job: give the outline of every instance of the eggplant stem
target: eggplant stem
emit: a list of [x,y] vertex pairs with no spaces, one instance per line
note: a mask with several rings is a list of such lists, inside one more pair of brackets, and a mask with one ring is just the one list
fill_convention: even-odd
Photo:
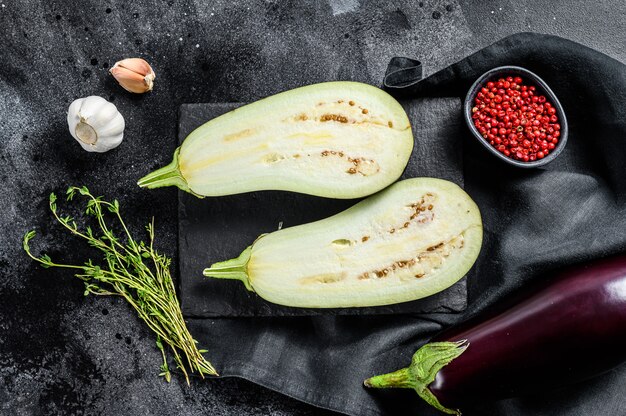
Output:
[[204,196],[195,193],[191,190],[181,172],[180,172],[178,159],[180,151],[180,147],[175,150],[172,162],[166,166],[156,170],[141,178],[137,183],[141,187],[151,189],[170,186],[175,186],[184,191],[192,194],[200,198]]
[[251,254],[252,246],[249,246],[236,258],[212,264],[209,268],[204,269],[203,274],[206,277],[241,280],[245,286],[250,291],[254,291],[251,285],[247,271],[247,267]]
[[414,384],[411,378],[408,367],[406,367],[391,373],[375,376],[365,380],[364,385],[371,388],[414,388]]
[[435,342],[427,344],[418,349],[413,356],[411,366],[398,370],[394,372],[372,377],[364,381],[364,386],[372,388],[411,388],[415,390],[419,396],[429,404],[439,410],[447,414],[458,415],[462,413],[457,409],[450,409],[443,406],[436,397],[427,387],[434,381],[437,374],[441,369],[463,353],[470,346],[466,339],[458,342]]

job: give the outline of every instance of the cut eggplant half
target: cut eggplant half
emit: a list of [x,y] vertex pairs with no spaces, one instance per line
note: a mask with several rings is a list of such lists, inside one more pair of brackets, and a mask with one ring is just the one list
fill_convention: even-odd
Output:
[[142,187],[152,188],[174,186],[198,196],[220,196],[262,190],[283,190],[334,198],[358,198],[377,192],[394,182],[403,172],[413,147],[413,138],[410,123],[402,106],[387,93],[376,87],[356,82],[329,82],[302,87],[281,93],[244,106],[209,121],[192,132],[175,152],[172,163],[147,175],[137,183]]
[[394,304],[422,298],[444,290],[462,278],[473,265],[479,253],[482,242],[482,224],[479,209],[470,197],[456,184],[441,179],[415,178],[402,181],[334,216],[315,222],[284,229],[261,236],[236,259],[216,263],[204,270],[204,276],[241,280],[249,290],[253,291],[269,302],[292,307],[323,308],[362,307]]

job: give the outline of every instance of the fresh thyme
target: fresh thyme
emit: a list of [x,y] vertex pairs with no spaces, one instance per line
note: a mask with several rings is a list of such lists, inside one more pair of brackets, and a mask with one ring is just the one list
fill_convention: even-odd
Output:
[[[95,218],[100,231],[94,231],[89,225],[80,230],[72,216],[60,216],[57,211],[57,198],[54,193],[50,194],[49,207],[57,221],[76,236],[86,239],[89,245],[103,252],[102,265],[98,265],[89,260],[83,265],[76,265],[55,263],[46,253],[38,257],[32,254],[29,243],[35,235],[35,231],[30,231],[23,236],[23,248],[30,257],[41,264],[44,268],[55,267],[74,269],[77,277],[83,281],[85,286],[85,295],[115,295],[123,297],[137,312],[139,316],[156,335],[156,346],[161,352],[163,359],[160,375],[170,382],[171,376],[167,361],[166,348],[170,349],[177,367],[182,371],[189,385],[189,373],[198,373],[202,378],[206,375],[217,375],[215,368],[201,355],[207,350],[199,350],[187,328],[181,311],[169,269],[171,259],[155,251],[153,245],[155,232],[154,227],[154,217],[146,227],[149,238],[149,244],[134,241],[120,214],[119,201],[108,202],[99,197],[94,197],[86,187],[70,187],[66,193],[67,201],[72,200],[77,193],[85,197],[87,201],[85,213]],[[115,235],[112,228],[105,222],[105,217],[113,216],[121,230],[121,238]]]

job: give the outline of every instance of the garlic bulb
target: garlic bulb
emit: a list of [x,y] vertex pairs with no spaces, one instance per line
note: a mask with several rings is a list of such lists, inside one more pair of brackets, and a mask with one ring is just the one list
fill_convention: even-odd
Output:
[[124,89],[133,93],[144,93],[152,90],[153,86],[153,82],[156,76],[150,65],[144,60],[140,58],[129,58],[116,62],[115,64],[110,70],[110,72],[113,76]]
[[105,152],[118,146],[123,141],[123,133],[125,126],[124,118],[118,111],[115,105],[98,96],[91,96],[78,99],[71,103],[68,112],[67,118],[69,129],[71,134],[87,152]]

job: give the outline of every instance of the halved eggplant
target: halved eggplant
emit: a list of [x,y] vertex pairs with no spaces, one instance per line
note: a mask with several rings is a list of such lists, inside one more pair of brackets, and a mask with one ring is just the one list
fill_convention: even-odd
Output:
[[204,276],[242,280],[246,287],[268,301],[286,306],[314,308],[364,307],[393,304],[422,298],[443,290],[455,283],[467,273],[477,258],[482,242],[482,224],[479,209],[470,197],[456,184],[441,179],[415,178],[402,181],[334,216],[315,222],[285,229],[261,236],[236,259],[216,263],[204,270]]
[[413,147],[413,138],[410,123],[402,106],[393,98],[379,88],[356,82],[329,82],[302,87],[281,93],[242,107],[209,121],[191,133],[175,152],[172,163],[140,179],[138,183],[141,187],[154,188],[173,185],[198,196],[218,196],[261,190],[283,190],[335,198],[358,198],[377,192],[395,181],[404,170]]

